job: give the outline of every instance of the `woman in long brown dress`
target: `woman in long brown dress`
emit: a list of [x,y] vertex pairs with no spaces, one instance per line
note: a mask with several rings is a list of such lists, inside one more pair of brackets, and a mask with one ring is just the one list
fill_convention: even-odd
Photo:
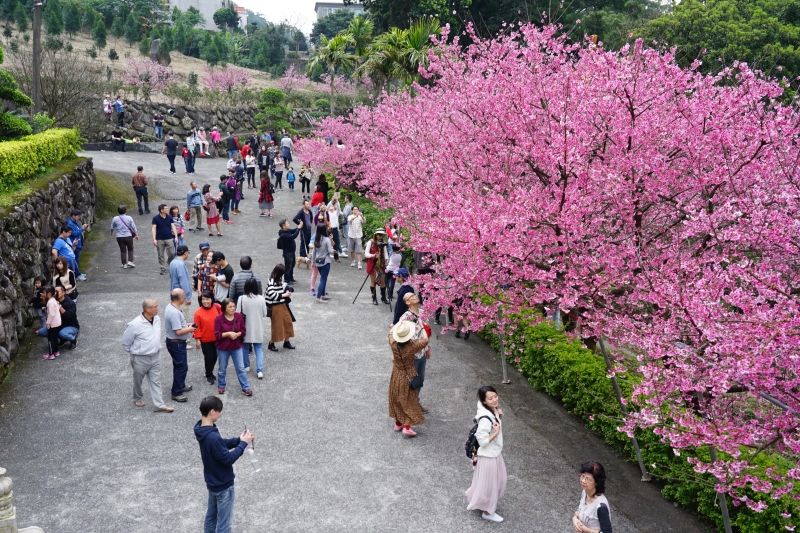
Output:
[[419,401],[419,390],[411,390],[409,381],[417,375],[414,365],[415,355],[425,348],[430,341],[424,329],[415,327],[414,323],[407,321],[402,321],[393,326],[388,340],[393,354],[393,365],[388,392],[389,414],[395,421],[394,430],[410,437],[417,436],[410,426],[424,423],[424,416]]
[[279,264],[274,267],[265,290],[265,302],[270,309],[271,327],[271,341],[268,345],[269,351],[278,351],[275,343],[283,341],[283,347],[287,349],[295,349],[290,340],[294,335],[292,316],[288,306],[293,290],[282,280],[286,270],[284,264]]

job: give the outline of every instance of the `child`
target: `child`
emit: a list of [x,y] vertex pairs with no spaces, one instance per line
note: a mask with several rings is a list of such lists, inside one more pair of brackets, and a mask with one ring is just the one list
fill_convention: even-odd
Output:
[[208,491],[208,504],[203,531],[229,531],[233,516],[234,496],[234,477],[233,464],[240,458],[254,438],[253,433],[245,429],[239,438],[223,439],[214,423],[221,417],[223,402],[216,396],[207,396],[200,403],[201,420],[194,425],[195,436],[199,444],[203,464],[204,476]]
[[169,213],[172,218],[178,237],[178,241],[176,247],[185,243],[183,240],[185,232],[185,225],[183,216],[180,213],[180,208],[177,206],[171,206]]
[[30,301],[30,306],[34,308],[40,321],[40,324],[36,331],[45,330],[46,328],[46,316],[44,304],[42,299],[44,291],[43,285],[44,283],[44,279],[41,275],[34,278],[34,294]]
[[185,145],[182,150],[182,157],[184,161],[185,165],[185,170],[186,168],[185,174],[190,174],[191,164],[190,155],[191,155],[189,150]]
[[46,304],[46,323],[48,343],[48,354],[43,355],[43,359],[51,360],[60,355],[59,348],[59,340],[58,335],[61,325],[61,316],[59,303],[55,298],[55,290],[53,286],[49,286],[44,289]]
[[294,190],[295,174],[294,174],[292,165],[290,166],[287,173],[287,181],[289,189],[292,193]]

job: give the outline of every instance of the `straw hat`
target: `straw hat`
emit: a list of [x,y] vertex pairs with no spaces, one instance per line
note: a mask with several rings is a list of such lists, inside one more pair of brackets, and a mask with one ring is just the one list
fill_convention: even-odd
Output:
[[386,235],[386,233],[384,229],[383,229],[380,228],[375,231],[375,235]]
[[392,330],[392,336],[395,341],[399,343],[404,343],[408,341],[413,337],[415,330],[413,323],[409,321],[401,321],[394,326]]

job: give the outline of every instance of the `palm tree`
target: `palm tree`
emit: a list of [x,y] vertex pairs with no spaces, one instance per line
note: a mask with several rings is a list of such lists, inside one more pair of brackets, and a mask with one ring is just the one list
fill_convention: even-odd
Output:
[[423,17],[415,22],[405,33],[404,50],[401,65],[406,75],[406,82],[410,83],[419,79],[419,68],[428,66],[428,51],[432,45],[430,35],[439,35],[441,32],[441,25],[437,18],[427,18]]
[[356,72],[359,76],[366,75],[374,79],[380,79],[389,95],[391,91],[391,83],[393,79],[404,76],[402,62],[405,51],[406,31],[393,27],[388,31],[376,37],[371,43],[365,60]]
[[362,58],[366,56],[372,38],[372,34],[374,27],[372,21],[360,15],[353,18],[350,23],[348,29],[343,31],[352,37],[356,55]]
[[348,45],[354,46],[353,38],[345,33],[341,33],[328,40],[324,35],[320,36],[320,42],[314,54],[309,61],[307,66],[307,70],[310,74],[318,65],[324,67],[328,72],[330,76],[330,115],[334,116],[334,103],[333,99],[334,91],[334,81],[337,70],[344,72],[350,70],[355,66],[357,59],[355,55],[347,51]]

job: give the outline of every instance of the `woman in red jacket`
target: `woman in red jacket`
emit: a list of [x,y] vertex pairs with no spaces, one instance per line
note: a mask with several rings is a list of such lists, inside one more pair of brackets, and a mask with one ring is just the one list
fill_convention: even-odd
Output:
[[214,329],[216,318],[223,313],[219,304],[214,303],[214,296],[211,291],[205,290],[200,297],[200,302],[201,306],[194,314],[193,320],[196,327],[193,337],[196,339],[196,348],[201,349],[204,357],[205,369],[205,373],[208,383],[213,385],[216,381],[214,374],[214,368],[217,362],[216,338]]

